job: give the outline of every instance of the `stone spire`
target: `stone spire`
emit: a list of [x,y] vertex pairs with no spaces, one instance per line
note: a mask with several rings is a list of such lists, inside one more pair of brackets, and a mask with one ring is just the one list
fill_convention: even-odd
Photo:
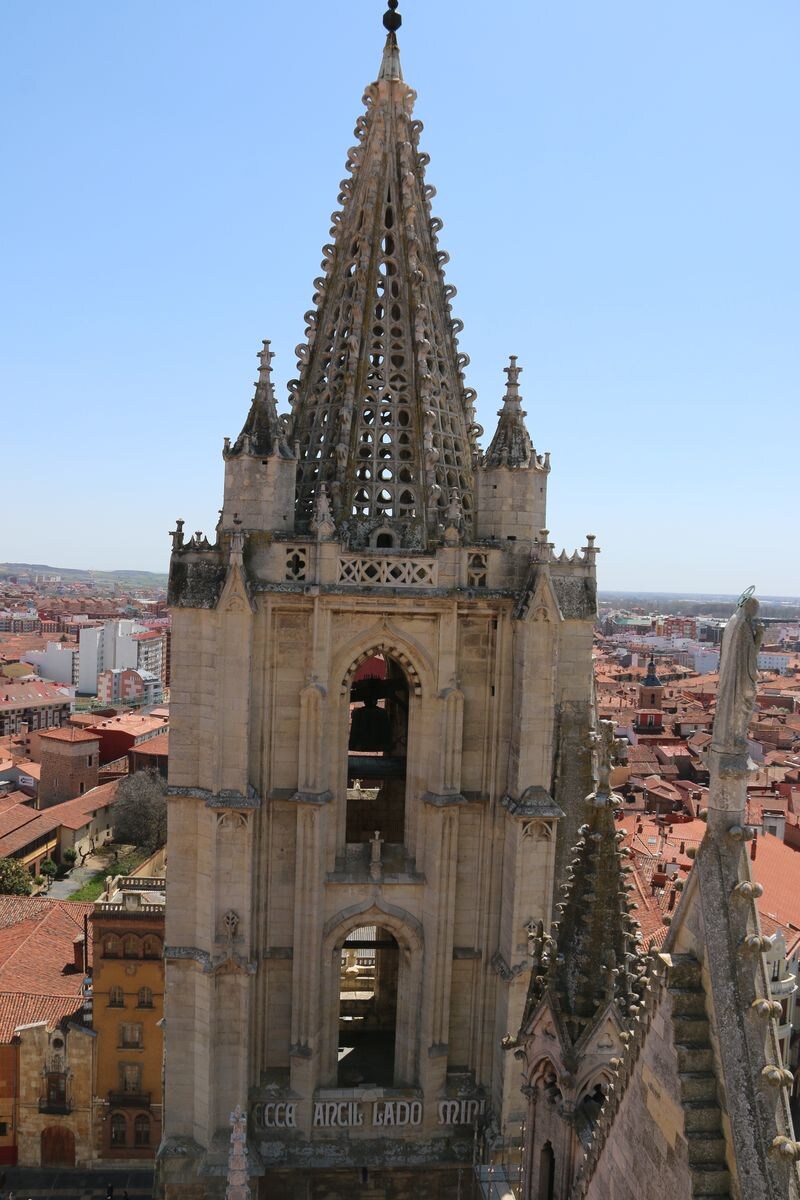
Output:
[[617,747],[611,721],[600,721],[600,734],[593,735],[598,781],[596,791],[586,798],[586,820],[579,830],[579,839],[568,873],[564,901],[557,906],[561,918],[552,926],[552,937],[545,936],[541,923],[533,935],[533,966],[525,1022],[548,990],[556,1010],[560,1012],[565,1032],[574,1045],[596,1017],[603,1014],[608,1004],[615,1001],[621,1016],[636,1014],[644,984],[645,966],[637,923],[629,914],[628,884],[618,845],[622,835],[615,826],[614,811],[619,802],[610,789],[611,758]]
[[293,410],[291,442],[299,446],[296,523],[298,530],[309,529],[320,484],[326,484],[337,529],[352,546],[366,545],[373,530],[389,525],[395,533],[397,545],[417,549],[439,539],[454,492],[460,504],[467,534],[472,528],[474,505],[473,458],[477,451],[472,392],[465,388],[462,371],[469,358],[459,353],[456,335],[462,326],[452,317],[450,303],[456,289],[444,282],[443,267],[449,258],[436,241],[442,222],[431,215],[430,202],[436,190],[423,179],[428,156],[417,149],[422,122],[411,120],[415,93],[403,81],[396,35],[400,20],[392,5],[384,20],[388,33],[378,78],[365,92],[366,112],[356,124],[357,145],[350,150],[339,197],[342,209],[332,215],[331,242],[323,248],[322,275],[315,281],[314,308],[306,314],[308,343],[298,347],[299,378],[289,385]]
[[277,454],[290,459],[291,453],[282,433],[278,416],[271,375],[271,361],[274,356],[270,349],[270,340],[263,340],[262,349],[257,356],[260,363],[253,402],[242,430],[232,447],[226,443],[224,454],[226,458],[244,454],[265,458]]
[[508,379],[502,408],[498,412],[499,420],[496,431],[483,459],[483,465],[491,468],[503,466],[514,468],[528,466],[534,453],[530,437],[525,424],[526,412],[523,411],[519,389],[519,378],[522,368],[517,366],[517,356],[511,355],[509,361],[509,366],[504,369]]

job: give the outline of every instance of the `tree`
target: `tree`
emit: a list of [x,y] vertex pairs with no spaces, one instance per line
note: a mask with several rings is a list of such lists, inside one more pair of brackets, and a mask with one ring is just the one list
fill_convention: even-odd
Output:
[[167,831],[167,808],[165,783],[156,771],[139,771],[120,781],[113,807],[114,835],[115,842],[132,844],[152,852],[166,844]]
[[30,895],[32,888],[31,878],[25,867],[18,861],[6,858],[0,858],[0,894],[13,895]]
[[69,867],[73,867],[77,859],[77,851],[72,847],[67,847],[62,854],[63,862]]
[[42,861],[40,868],[40,871],[42,875],[51,880],[54,878],[58,871],[58,866],[53,860],[48,858]]

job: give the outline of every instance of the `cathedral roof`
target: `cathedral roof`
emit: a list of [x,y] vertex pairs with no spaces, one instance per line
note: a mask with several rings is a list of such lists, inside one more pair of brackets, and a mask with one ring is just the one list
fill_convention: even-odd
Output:
[[318,490],[326,484],[338,530],[354,544],[387,523],[397,531],[399,544],[414,547],[438,539],[448,507],[459,510],[467,534],[472,530],[474,503],[473,458],[477,451],[472,392],[464,387],[463,369],[469,359],[458,351],[457,333],[462,324],[453,318],[450,304],[456,288],[445,283],[443,268],[449,257],[438,246],[437,234],[443,223],[430,212],[435,189],[424,181],[428,156],[417,148],[422,124],[411,117],[416,93],[403,81],[396,32],[400,15],[390,11],[385,22],[389,30],[377,80],[365,90],[366,113],[356,122],[357,145],[350,150],[339,197],[342,208],[332,216],[331,243],[323,248],[322,274],[315,282],[314,309],[307,313],[307,342],[298,348],[299,378],[290,384],[292,410],[291,443],[299,448],[296,523],[299,530],[310,527]]

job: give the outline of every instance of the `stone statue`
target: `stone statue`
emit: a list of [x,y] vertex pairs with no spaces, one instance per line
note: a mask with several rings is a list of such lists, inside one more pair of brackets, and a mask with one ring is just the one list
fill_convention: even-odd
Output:
[[610,776],[613,764],[612,759],[621,752],[622,746],[621,740],[614,737],[614,722],[602,719],[599,723],[599,732],[592,733],[591,740],[595,753],[597,776],[596,793],[604,795],[611,793]]
[[711,748],[720,755],[742,755],[747,753],[747,732],[755,701],[757,681],[757,658],[765,628],[756,619],[760,604],[755,597],[746,593],[726,627],[723,635],[719,685]]

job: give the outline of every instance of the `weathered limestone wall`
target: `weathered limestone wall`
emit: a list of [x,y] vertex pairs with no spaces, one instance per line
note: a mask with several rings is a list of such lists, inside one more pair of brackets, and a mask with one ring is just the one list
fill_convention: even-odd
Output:
[[[90,1166],[95,1156],[92,1117],[92,1090],[94,1053],[96,1038],[91,1030],[72,1025],[66,1030],[48,1031],[44,1023],[21,1028],[19,1058],[19,1101],[17,1111],[18,1165],[36,1167],[42,1165],[43,1140],[53,1135],[62,1144],[71,1137],[74,1141],[75,1166]],[[66,1095],[71,1109],[68,1113],[39,1112],[39,1101],[46,1099],[46,1070],[64,1070],[67,1074]]]
[[547,473],[543,470],[500,467],[495,469],[481,469],[476,472],[477,506],[477,537],[482,538],[497,538],[504,541],[510,537],[530,544],[546,522]]
[[677,1052],[673,1038],[672,1003],[669,992],[665,991],[652,1019],[651,1025],[585,1195],[586,1200],[662,1200],[666,1196],[676,1200],[689,1200],[692,1188],[677,1067]]

